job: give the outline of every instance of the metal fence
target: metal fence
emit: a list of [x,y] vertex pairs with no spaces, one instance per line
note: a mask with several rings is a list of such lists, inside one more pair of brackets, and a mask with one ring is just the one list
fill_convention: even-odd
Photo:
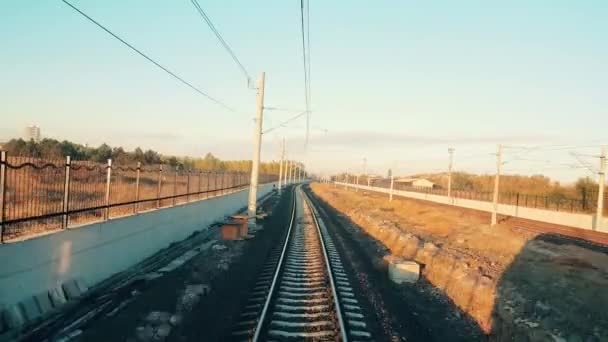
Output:
[[[597,192],[589,192],[579,198],[572,198],[561,195],[535,195],[522,193],[502,192],[499,195],[499,203],[525,207],[576,213],[595,213],[597,206]],[[493,198],[493,192],[487,192],[458,189],[451,189],[451,197],[458,198],[492,202]],[[447,189],[443,188],[431,188],[410,186],[394,182],[394,190],[399,190],[447,196]],[[390,179],[375,179],[370,181],[370,185],[390,189]],[[608,216],[608,207],[604,205],[604,214]],[[604,203],[608,203],[608,193],[606,193]]]
[[[140,164],[128,166],[114,165],[110,159],[107,164],[102,164],[85,161],[75,161],[68,157],[64,160],[46,160],[27,157],[7,156],[6,152],[2,152],[0,162],[0,242],[61,230],[82,224],[133,214],[152,209],[167,207],[217,196],[247,188],[250,182],[250,174],[241,172],[185,170],[165,165],[144,166]],[[276,181],[277,175],[260,175],[260,184]]]

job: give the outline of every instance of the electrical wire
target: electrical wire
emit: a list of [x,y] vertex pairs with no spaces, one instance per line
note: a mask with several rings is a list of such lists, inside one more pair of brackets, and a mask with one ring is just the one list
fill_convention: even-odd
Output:
[[277,125],[267,129],[262,132],[262,134],[265,134],[284,126],[290,122],[291,122],[307,114],[307,111],[302,111],[296,115],[284,121]]
[[65,0],[60,0],[67,5],[103,30],[147,60],[179,81],[203,96],[215,103],[232,112],[236,111],[221,101],[207,94],[195,86],[185,80],[181,77],[176,74],[160,64],[150,57],[114,33],[97,21],[67,1]]
[[237,57],[231,48],[223,38],[210,19],[200,5],[197,0],[191,0],[192,3],[211,30],[216,36],[225,49],[227,51],[234,61],[239,67],[247,79],[248,85],[249,85],[251,81],[251,77],[246,69]]
[[309,124],[310,118],[309,111],[310,113],[309,96],[309,90],[308,69],[306,40],[305,27],[305,15],[304,0],[300,0],[301,8],[301,25],[302,47],[303,64],[304,72],[305,100],[306,108],[307,122],[306,137],[306,141],[305,145],[308,146],[309,136]]

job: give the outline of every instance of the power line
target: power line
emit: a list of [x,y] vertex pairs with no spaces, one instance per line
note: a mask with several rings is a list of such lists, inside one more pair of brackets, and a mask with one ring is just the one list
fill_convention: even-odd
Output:
[[302,111],[296,115],[284,121],[277,125],[263,131],[262,133],[265,134],[284,126],[290,122],[291,122],[307,114],[307,111]]
[[309,124],[310,118],[309,111],[310,113],[309,94],[309,84],[308,73],[307,50],[306,43],[307,41],[305,31],[305,18],[304,0],[300,0],[301,8],[301,25],[302,47],[303,64],[304,72],[305,100],[306,106],[307,123],[306,136],[306,146],[308,146],[309,134]]
[[[307,40],[307,54],[308,76],[308,102],[310,106],[312,94],[311,93],[311,60],[310,56],[311,52],[310,39],[310,12],[309,8],[310,0],[306,0],[306,20],[307,34],[306,32]],[[308,111],[307,118],[307,134],[309,137],[309,132],[311,116],[310,108],[307,108],[309,112]]]
[[235,62],[239,67],[247,79],[248,85],[249,85],[251,81],[251,77],[244,66],[237,57],[233,51],[223,38],[219,32],[215,27],[200,5],[197,0],[191,0],[192,3],[209,27],[216,36],[225,49],[230,55]]
[[90,21],[109,34],[134,51],[138,54],[146,59],[179,81],[213,102],[221,106],[230,111],[234,112],[235,110],[219,100],[214,98],[202,91],[198,88],[185,80],[157,62],[147,55],[114,33],[94,19],[67,1],[65,0],[60,0]]

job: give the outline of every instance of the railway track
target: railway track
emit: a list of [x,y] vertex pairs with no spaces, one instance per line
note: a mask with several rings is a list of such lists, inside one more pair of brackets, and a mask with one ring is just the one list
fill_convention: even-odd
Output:
[[372,338],[366,326],[364,314],[343,268],[337,251],[323,223],[317,216],[316,210],[304,192],[298,187],[295,194],[290,223],[283,242],[271,251],[242,310],[238,319],[230,332],[230,341],[346,341],[351,340],[366,341]]

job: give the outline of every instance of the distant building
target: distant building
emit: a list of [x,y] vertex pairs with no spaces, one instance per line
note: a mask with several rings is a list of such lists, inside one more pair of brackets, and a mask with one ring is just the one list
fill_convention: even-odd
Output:
[[426,179],[420,178],[399,178],[394,180],[394,182],[402,185],[420,188],[427,188],[431,189],[435,187],[434,183]]
[[41,131],[39,126],[33,125],[31,126],[27,126],[24,131],[24,134],[23,139],[27,141],[32,140],[38,143],[41,139]]

